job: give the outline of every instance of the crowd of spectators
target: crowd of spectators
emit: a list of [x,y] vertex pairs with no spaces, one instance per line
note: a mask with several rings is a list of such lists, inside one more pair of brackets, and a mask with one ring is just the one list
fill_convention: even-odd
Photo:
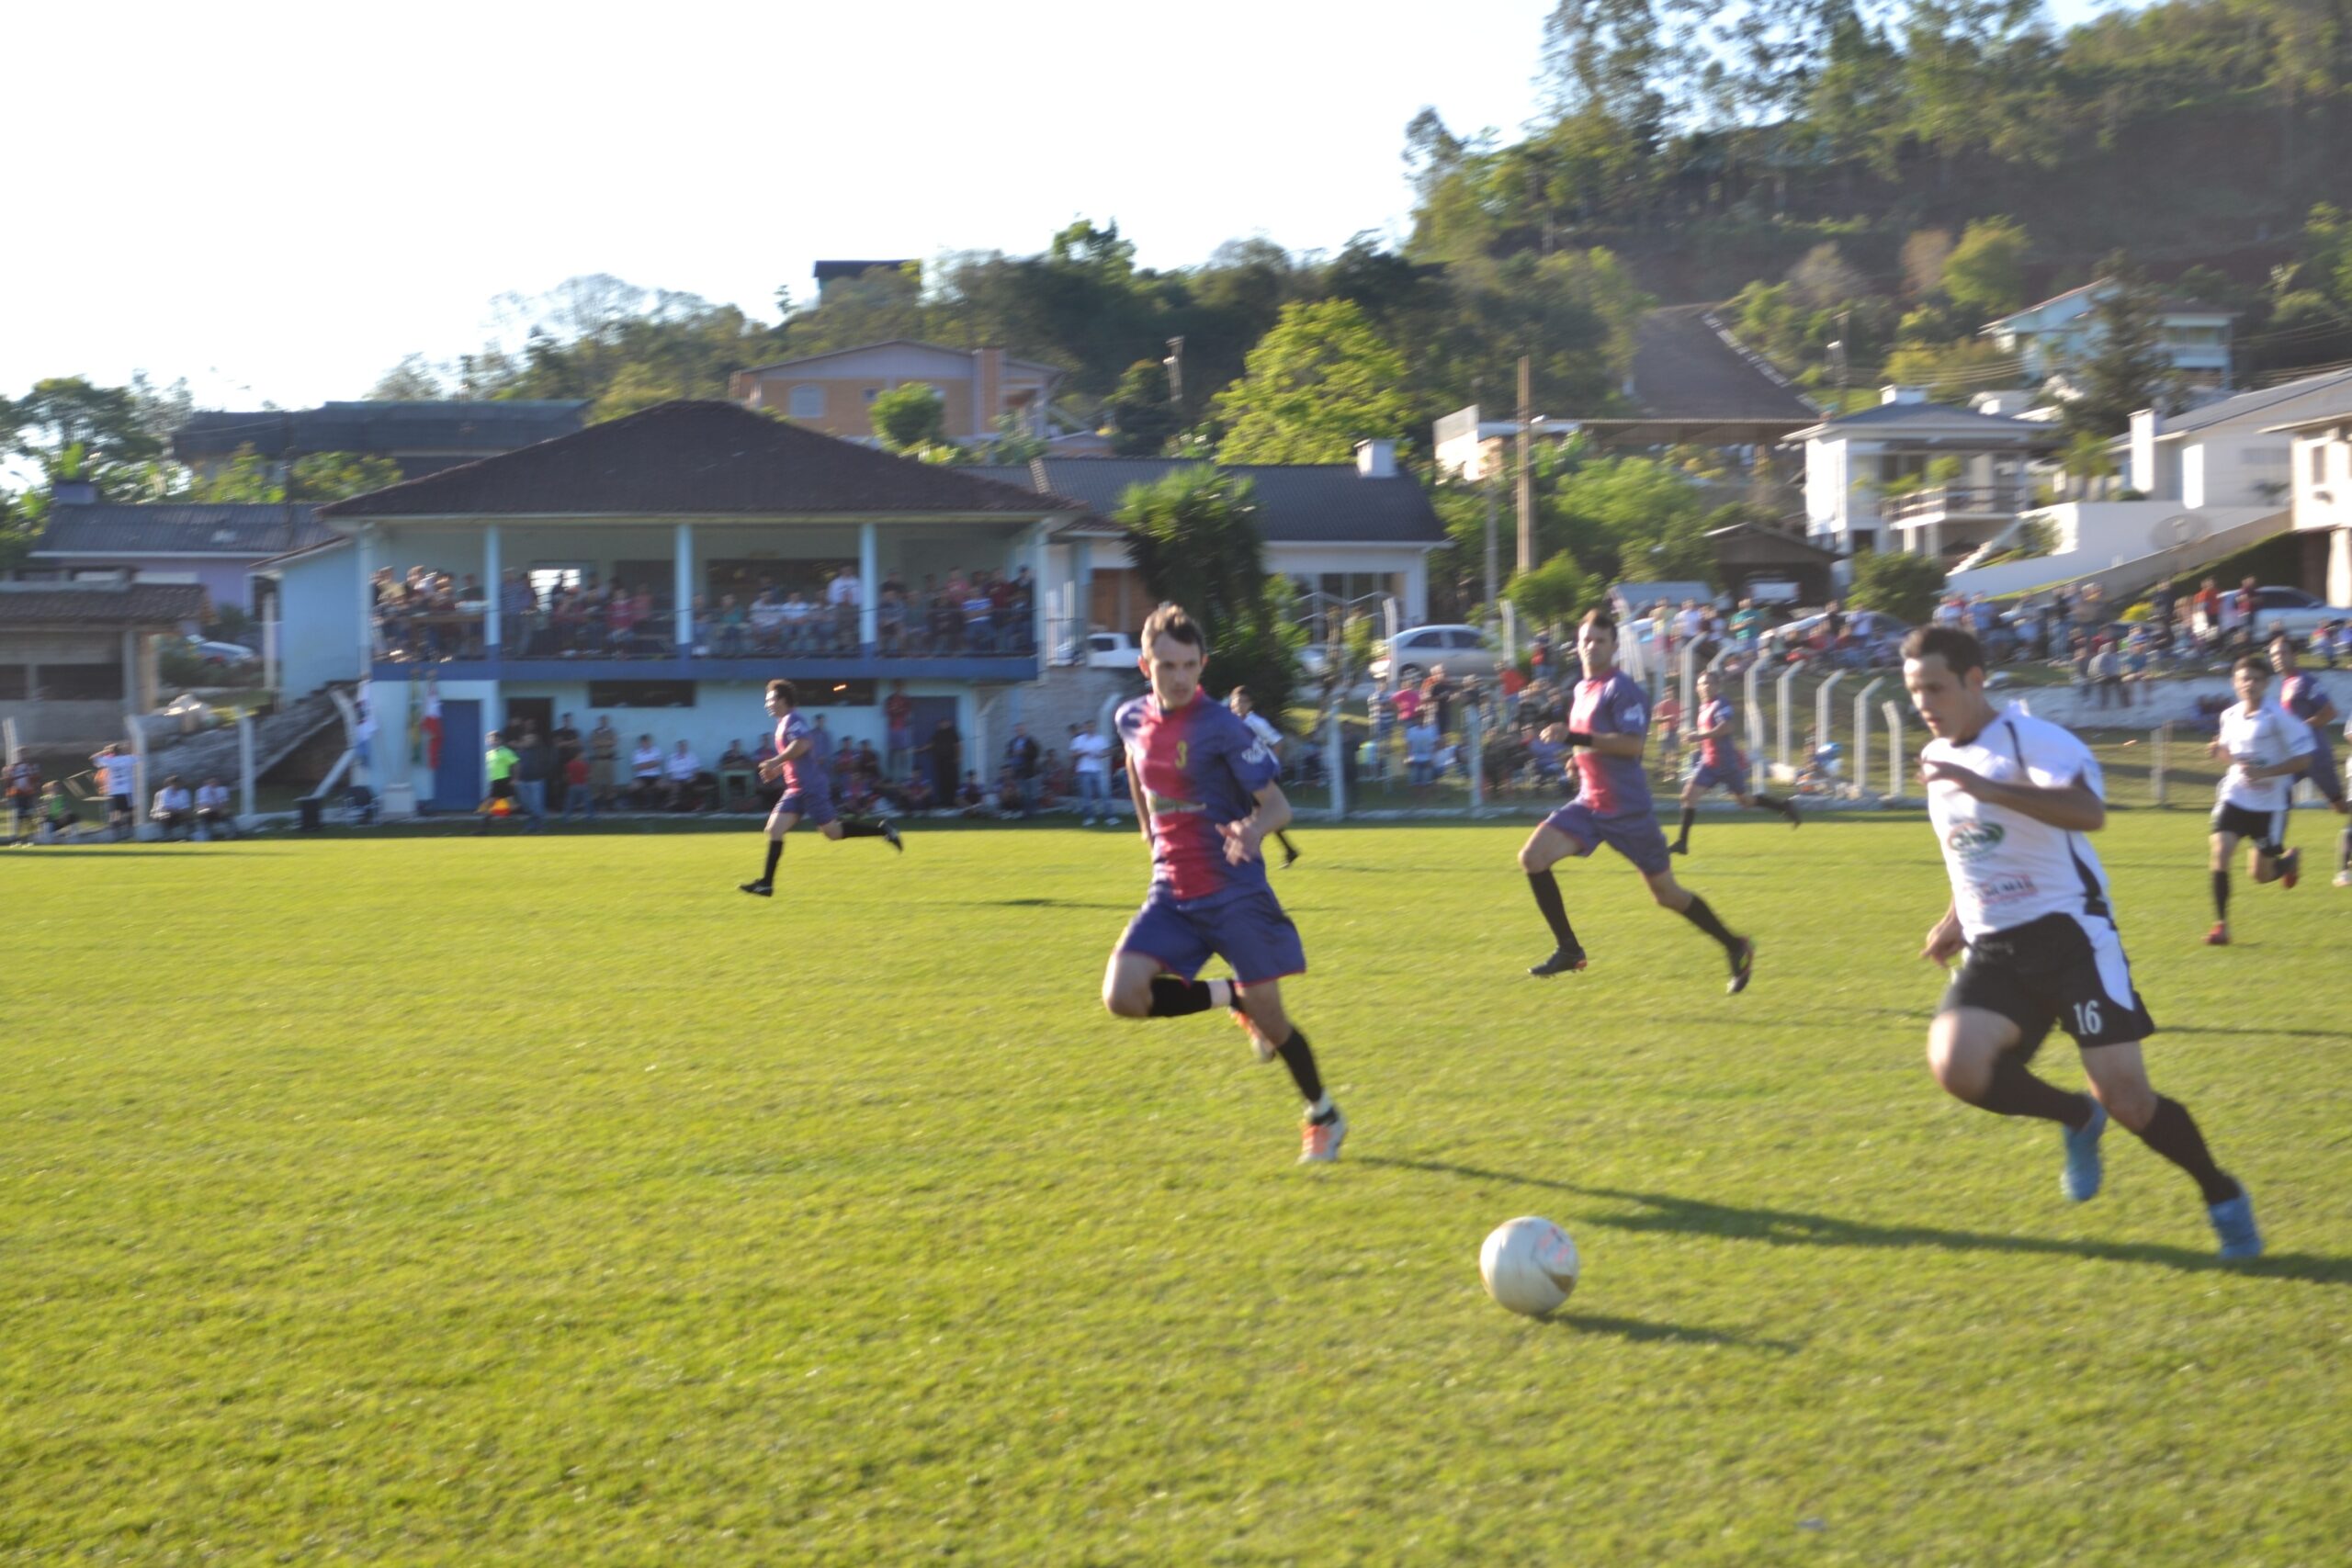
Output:
[[[755,588],[692,599],[690,638],[680,643],[673,598],[646,582],[606,581],[594,573],[539,591],[523,570],[504,571],[498,586],[501,653],[506,658],[843,657],[860,654],[863,586],[855,568],[842,563],[811,589],[784,587],[768,576]],[[927,574],[913,587],[893,570],[877,584],[874,649],[879,658],[1033,653],[1036,647],[1036,586],[1027,568],[1008,573],[956,568],[943,579]],[[485,657],[491,590],[472,574],[454,574],[417,565],[405,573],[380,568],[370,586],[380,655],[390,660],[435,661]]]

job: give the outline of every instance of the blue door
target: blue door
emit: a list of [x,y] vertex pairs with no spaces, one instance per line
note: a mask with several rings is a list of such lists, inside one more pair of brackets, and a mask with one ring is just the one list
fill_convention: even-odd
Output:
[[443,739],[438,765],[434,774],[434,802],[443,810],[467,810],[478,803],[484,793],[481,706],[480,700],[445,700],[441,703]]

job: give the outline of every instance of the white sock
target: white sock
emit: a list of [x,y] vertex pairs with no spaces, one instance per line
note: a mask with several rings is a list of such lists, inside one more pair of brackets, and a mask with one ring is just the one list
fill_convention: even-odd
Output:
[[1238,998],[1233,982],[1227,979],[1212,979],[1206,982],[1210,991],[1213,1006],[1221,1008],[1231,1007]]
[[1323,1097],[1308,1108],[1307,1115],[1308,1120],[1320,1122],[1329,1119],[1335,1113],[1335,1107],[1328,1092]]

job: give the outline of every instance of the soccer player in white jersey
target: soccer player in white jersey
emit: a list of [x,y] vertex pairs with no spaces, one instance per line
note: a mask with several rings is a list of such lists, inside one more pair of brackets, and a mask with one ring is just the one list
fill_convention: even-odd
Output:
[[[1951,627],[1921,627],[1905,640],[1904,682],[1932,738],[1920,755],[1930,819],[1942,846],[1952,889],[1951,906],[1928,934],[1921,956],[1941,965],[1966,953],[1930,1026],[1927,1053],[1937,1081],[1957,1099],[1996,1114],[2055,1121],[2064,1129],[2064,1194],[2077,1202],[2097,1195],[2104,1174],[2099,1145],[2110,1115],[2196,1180],[2225,1258],[2257,1258],[2264,1247],[2245,1189],[2215,1164],[2188,1110],[2150,1086],[2140,1043],[2156,1028],[2136,991],[2113,917],[2106,875],[2086,836],[2104,826],[2103,773],[2089,750],[2069,731],[2015,708],[1997,713],[1984,694],[1983,650],[1973,636]],[[2029,1063],[2054,1024],[2075,1040],[2092,1093],[2068,1093],[2032,1075]]]
[[2315,742],[2307,725],[2266,698],[2270,668],[2261,654],[2246,653],[2234,661],[2232,679],[2240,702],[2222,712],[2210,754],[2229,757],[2232,764],[2217,786],[2217,803],[2211,819],[2211,872],[2216,922],[2204,939],[2209,946],[2229,944],[2230,855],[2241,837],[2249,841],[2248,875],[2258,884],[2278,881],[2291,889],[2300,877],[2300,850],[2287,851],[2283,844],[2294,780],[2309,766]]

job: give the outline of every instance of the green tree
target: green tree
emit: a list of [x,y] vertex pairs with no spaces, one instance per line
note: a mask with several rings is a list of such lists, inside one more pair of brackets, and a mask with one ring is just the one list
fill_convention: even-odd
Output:
[[164,455],[166,434],[152,428],[151,410],[137,387],[100,387],[80,377],[45,378],[8,406],[6,420],[8,454],[28,460],[40,471],[43,484],[67,476],[91,480],[108,500],[136,500],[150,478],[149,468]]
[[1136,360],[1123,375],[1105,409],[1112,426],[1111,443],[1114,453],[1125,457],[1158,456],[1181,424],[1179,412],[1171,400],[1166,364],[1155,357]]
[[2062,423],[2070,433],[2112,437],[2127,432],[2132,413],[2150,407],[2175,408],[2179,395],[2180,378],[2161,342],[2160,293],[2124,258],[2117,256],[2103,268],[2109,281],[2095,298],[2087,356],[2066,371],[2076,394],[2062,405]]
[[1854,560],[1852,585],[1846,600],[1850,608],[1877,610],[1909,625],[1926,624],[1945,589],[1946,570],[1930,558],[1897,552],[1876,552],[1860,555]]
[[1226,429],[1218,460],[1228,463],[1329,463],[1348,460],[1355,440],[1402,435],[1411,406],[1399,388],[1405,378],[1405,361],[1372,328],[1355,304],[1342,299],[1285,307],[1276,325],[1247,356],[1244,378],[1216,396],[1213,411]]
[[1187,465],[1152,484],[1129,487],[1114,515],[1130,532],[1132,553],[1144,584],[1157,600],[1182,604],[1202,626],[1209,640],[1216,690],[1246,683],[1260,708],[1277,716],[1288,706],[1296,681],[1296,648],[1268,589],[1254,487],[1206,465]]
[[914,382],[877,394],[868,405],[875,432],[887,450],[901,455],[946,445],[944,402],[932,387]]
[[1504,591],[1519,615],[1530,627],[1546,627],[1576,621],[1585,610],[1600,603],[1602,596],[1600,581],[1578,566],[1573,554],[1564,549],[1535,568],[1513,576]]
[[313,453],[298,457],[282,476],[279,465],[260,457],[249,446],[239,448],[229,462],[209,477],[194,480],[187,491],[190,500],[218,503],[322,503],[373,491],[400,481],[402,476],[397,463],[390,458],[345,452]]
[[1562,479],[1544,506],[1565,545],[1576,552],[1583,568],[1615,580],[1714,581],[1717,570],[1713,546],[1705,536],[1702,493],[1691,477],[1669,463],[1647,457],[1619,457],[1590,461]]
[[395,366],[384,373],[365,395],[365,401],[431,401],[445,399],[447,393],[439,378],[422,354],[413,354],[405,356]]
[[1971,222],[1945,263],[1942,275],[1943,290],[1956,303],[1990,319],[2014,311],[2025,303],[2023,263],[2030,241],[2023,228],[2008,218],[1992,218]]

